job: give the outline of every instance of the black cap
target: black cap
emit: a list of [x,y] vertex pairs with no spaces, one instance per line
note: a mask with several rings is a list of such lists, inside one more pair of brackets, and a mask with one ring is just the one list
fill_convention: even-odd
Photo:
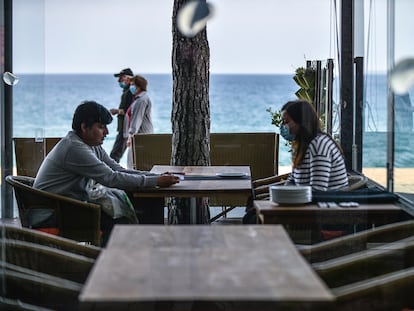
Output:
[[118,76],[124,75],[133,76],[133,73],[131,69],[129,68],[127,68],[122,70],[118,73],[113,75],[115,76],[113,77],[120,77]]

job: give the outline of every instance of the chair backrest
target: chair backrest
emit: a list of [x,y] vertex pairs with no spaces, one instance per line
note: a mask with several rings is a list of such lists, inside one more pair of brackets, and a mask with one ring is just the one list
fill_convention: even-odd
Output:
[[278,134],[274,133],[259,133],[211,133],[210,140],[210,157],[212,165],[249,165],[251,169],[252,180],[278,174]]
[[414,241],[410,240],[404,240],[391,243],[387,243],[379,247],[361,251],[322,262],[312,264],[312,267],[330,288],[336,288],[347,284],[356,283],[367,279],[409,268],[414,267]]
[[56,226],[59,231],[59,235],[73,240],[80,241],[90,242],[96,246],[100,246],[100,226],[101,210],[99,205],[78,200],[41,190],[33,188],[34,178],[26,176],[14,176],[8,175],[5,179],[7,183],[13,186],[14,191],[18,207],[20,220],[23,227],[32,227],[29,218],[31,209],[53,209],[55,214],[56,222]]
[[17,240],[28,242],[40,245],[46,246],[65,251],[75,254],[81,255],[89,258],[96,259],[99,254],[100,254],[101,248],[91,245],[82,245],[75,241],[58,236],[53,235],[42,232],[34,229],[24,228],[12,225],[5,224],[0,226],[0,237],[8,239]]
[[[252,177],[254,179],[277,175],[278,171],[278,160],[279,138],[278,134],[274,133],[210,133],[210,159],[211,165],[246,165],[250,166]],[[169,165],[171,160],[172,146],[172,134],[137,134],[133,136],[133,149],[134,165],[136,169],[143,170],[151,170],[153,165]],[[238,206],[245,205],[245,199],[234,196],[212,196],[209,201],[211,206]]]
[[61,138],[44,138],[40,140],[33,138],[13,138],[14,144],[16,161],[17,175],[21,175],[26,176],[35,177],[41,164],[45,157],[55,145],[59,142]]
[[[36,308],[32,310],[45,310],[42,308],[47,308],[47,310],[79,310],[79,306],[78,297],[82,288],[81,284],[65,279],[38,272],[32,270],[6,264],[3,270],[2,280],[6,290],[6,298],[11,299],[17,299],[21,302],[23,302],[23,306],[32,307],[25,304],[31,304]],[[27,310],[19,308],[18,310]]]
[[322,242],[316,244],[303,246],[298,246],[300,252],[309,262],[313,263],[320,262],[365,250],[371,247],[408,238],[414,238],[414,220],[402,221],[404,222],[393,223],[362,231],[359,232],[352,235],[348,235],[331,240]]
[[331,289],[336,299],[336,303],[335,310],[339,311],[346,310],[375,310],[379,311],[398,310],[411,310],[414,303],[414,297],[413,293],[414,283],[414,267],[413,267],[367,279],[361,282],[348,284],[340,287]]
[[150,171],[154,164],[161,165],[170,165],[172,148],[172,134],[134,134],[132,142],[133,154],[133,158],[134,168],[139,170]]
[[23,241],[7,239],[1,239],[1,244],[5,249],[5,258],[8,263],[43,273],[51,275],[83,284],[86,280],[95,262],[95,259],[65,251],[33,243]]
[[[252,179],[261,178],[278,174],[278,149],[279,145],[278,134],[274,133],[210,133],[210,153],[211,165],[249,165],[251,169]],[[171,160],[172,144],[172,134],[137,134],[133,136],[134,163],[136,169],[143,170],[150,170],[153,165],[169,165]]]

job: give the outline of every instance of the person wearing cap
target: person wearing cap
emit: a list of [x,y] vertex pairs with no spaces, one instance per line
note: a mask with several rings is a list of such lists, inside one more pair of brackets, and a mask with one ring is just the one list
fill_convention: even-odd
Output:
[[113,108],[109,110],[112,115],[117,115],[117,135],[112,149],[110,153],[110,157],[119,163],[126,149],[126,138],[124,138],[124,120],[125,114],[132,102],[132,95],[130,91],[129,93],[130,78],[132,78],[133,74],[132,70],[130,68],[122,69],[119,73],[114,74],[114,77],[118,78],[119,85],[123,90],[120,103],[118,108]]

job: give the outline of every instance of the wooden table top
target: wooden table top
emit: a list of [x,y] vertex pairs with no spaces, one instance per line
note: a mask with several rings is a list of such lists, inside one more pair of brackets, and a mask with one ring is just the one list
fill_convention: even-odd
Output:
[[[133,194],[138,197],[152,197],[156,196],[163,197],[173,196],[178,197],[197,197],[224,194],[232,195],[237,194],[248,197],[251,193],[252,186],[250,178],[251,174],[249,166],[175,166],[155,165],[150,172],[160,174],[167,172],[176,173],[184,173],[185,180],[180,180],[180,183],[164,188],[142,188]],[[238,173],[246,175],[242,178],[230,177],[220,177],[216,175],[222,173]]]
[[169,301],[174,303],[193,302],[220,302],[233,303],[242,309],[253,304],[263,310],[270,310],[287,305],[297,307],[302,310],[305,305],[307,310],[319,310],[331,305],[334,299],[333,295],[298,252],[281,225],[265,226],[194,226],[116,225],[107,247],[101,253],[80,295],[80,301],[85,309],[107,306],[116,307],[116,310],[126,309],[152,303]]

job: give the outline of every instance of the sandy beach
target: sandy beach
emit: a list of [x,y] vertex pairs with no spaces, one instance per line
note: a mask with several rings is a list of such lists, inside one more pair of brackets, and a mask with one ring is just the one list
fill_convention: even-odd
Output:
[[[414,168],[394,168],[394,192],[414,193]],[[362,172],[366,176],[372,180],[385,187],[386,187],[386,168],[377,168],[369,167],[367,168],[363,168]],[[279,174],[289,173],[291,170],[291,166],[279,166]]]

